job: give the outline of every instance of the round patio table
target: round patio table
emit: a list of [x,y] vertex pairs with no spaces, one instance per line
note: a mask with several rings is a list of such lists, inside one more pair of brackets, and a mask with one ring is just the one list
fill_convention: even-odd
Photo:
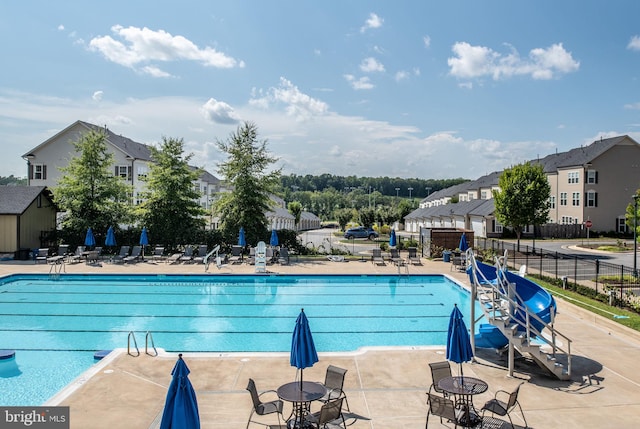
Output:
[[[323,397],[328,392],[323,384],[317,382],[305,381],[302,382],[302,389],[299,381],[283,384],[277,389],[277,393],[280,399],[292,403],[293,405],[292,415],[288,419],[288,428],[306,428],[308,423],[303,419],[310,409],[310,403]],[[307,427],[313,427],[310,423]]]
[[486,392],[488,389],[488,384],[484,381],[474,377],[464,376],[454,376],[441,379],[438,383],[438,387],[447,393],[454,396],[456,405],[462,407],[465,411],[466,416],[463,422],[465,427],[471,427],[480,423],[479,413],[475,408],[473,404],[473,396],[479,394]]

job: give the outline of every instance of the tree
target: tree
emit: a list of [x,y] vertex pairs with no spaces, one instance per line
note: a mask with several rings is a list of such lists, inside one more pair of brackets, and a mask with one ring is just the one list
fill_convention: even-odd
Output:
[[500,190],[493,190],[496,219],[505,226],[512,227],[517,237],[517,244],[519,248],[521,234],[524,228],[529,225],[539,225],[548,222],[550,186],[541,164],[532,165],[525,163],[504,170],[499,179]]
[[164,137],[159,148],[150,147],[152,159],[154,163],[150,165],[147,181],[145,200],[139,207],[138,211],[143,226],[147,227],[153,240],[157,243],[161,242],[169,248],[175,248],[177,244],[192,242],[199,231],[203,229],[205,225],[204,217],[206,213],[197,202],[202,196],[194,187],[194,182],[199,178],[201,170],[190,167],[188,163],[193,154],[184,156],[184,143],[182,139],[168,138]]
[[346,226],[353,218],[354,213],[353,209],[345,208],[343,209],[339,209],[335,211],[335,218],[339,225],[341,230],[346,231]]
[[108,150],[106,142],[106,134],[102,132],[90,131],[79,138],[73,145],[79,156],[72,157],[67,167],[59,168],[63,174],[57,185],[53,190],[54,200],[66,214],[62,223],[63,233],[69,237],[80,239],[88,227],[92,227],[95,231],[106,231],[110,225],[116,227],[120,224],[129,221],[130,209],[130,202],[129,188],[121,178],[115,176],[112,169],[113,155]]
[[302,210],[302,206],[300,202],[297,201],[293,201],[288,204],[288,209],[289,213],[293,215],[295,219],[295,223],[296,227],[298,226],[300,221]]
[[[636,236],[640,236],[640,216],[638,216],[640,211],[640,207],[638,208],[638,212],[636,212],[636,201],[631,201],[627,207],[625,212],[626,224],[630,231],[633,233],[634,228],[636,228],[635,232]],[[640,189],[637,189],[633,199],[631,200],[637,199],[640,206]]]
[[376,218],[374,210],[370,208],[364,208],[359,211],[359,220],[362,226],[364,226],[368,228],[372,226],[375,222],[375,218]]
[[257,126],[251,122],[246,122],[237,128],[236,132],[231,134],[227,141],[217,141],[218,148],[228,155],[228,160],[219,164],[219,172],[225,179],[232,191],[222,195],[215,205],[215,211],[220,217],[220,226],[226,237],[235,236],[241,226],[245,229],[246,237],[248,242],[256,242],[267,238],[269,225],[265,213],[271,209],[270,202],[270,196],[280,181],[280,169],[267,171],[277,160],[268,153],[266,145],[266,140],[259,142],[257,137],[258,133]]

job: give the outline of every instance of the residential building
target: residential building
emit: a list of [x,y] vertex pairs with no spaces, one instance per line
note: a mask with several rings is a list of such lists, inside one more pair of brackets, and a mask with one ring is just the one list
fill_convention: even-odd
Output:
[[[628,135],[600,139],[588,145],[572,149],[566,152],[552,154],[529,162],[541,165],[547,177],[551,190],[549,202],[549,224],[584,225],[589,220],[593,231],[625,233],[629,231],[625,221],[626,207],[633,201],[632,196],[640,186],[640,145]],[[473,230],[477,237],[490,237],[502,233],[502,225],[494,218],[493,191],[499,189],[498,183],[501,172],[494,172],[476,180],[462,183],[433,193],[421,201],[419,208],[405,217],[405,229],[417,233],[421,227],[453,227]],[[528,226],[523,233],[533,233],[533,226]],[[486,204],[470,204],[476,200],[486,201]],[[428,210],[440,206],[440,210]],[[457,200],[457,204],[450,203]]]

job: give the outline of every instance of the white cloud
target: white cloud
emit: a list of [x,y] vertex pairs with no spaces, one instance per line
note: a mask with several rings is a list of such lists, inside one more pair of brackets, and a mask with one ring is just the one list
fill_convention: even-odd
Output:
[[279,86],[270,88],[266,91],[258,90],[253,90],[252,99],[248,102],[254,106],[263,109],[268,109],[274,106],[284,106],[287,115],[293,117],[301,121],[317,116],[325,114],[328,110],[328,105],[321,101],[301,92],[298,88],[285,78],[281,76]]
[[103,92],[103,91],[98,90],[93,93],[92,98],[95,101],[101,101],[104,93]]
[[207,66],[219,68],[225,68],[244,67],[244,62],[235,59],[210,47],[201,48],[183,36],[174,36],[163,30],[155,31],[147,28],[127,27],[116,25],[110,28],[116,37],[102,36],[93,38],[89,43],[89,50],[101,53],[108,60],[120,65],[135,69],[141,65],[141,71],[155,77],[166,77],[170,75],[151,63],[160,61],[165,62],[184,60],[195,61]]
[[634,35],[630,40],[627,46],[627,50],[628,49],[636,51],[640,51],[640,36],[636,35]]
[[633,103],[625,104],[624,107],[626,109],[636,110],[640,110],[640,102],[637,102]]
[[65,28],[64,25],[60,24],[61,25],[58,25],[57,29],[60,31],[64,31]]
[[384,72],[385,68],[383,64],[379,62],[373,57],[369,57],[364,59],[360,65],[360,70],[366,73],[373,72]]
[[234,124],[239,123],[240,119],[232,107],[226,103],[217,100],[211,97],[202,107],[202,113],[206,119],[219,124]]
[[363,33],[370,29],[380,28],[383,24],[384,20],[374,13],[370,13],[369,17],[366,21],[364,25],[361,27],[360,32]]
[[374,85],[370,81],[369,77],[362,77],[358,79],[354,76],[350,74],[347,74],[343,76],[352,87],[353,89],[358,90],[362,90],[373,89]]
[[396,81],[400,81],[405,80],[409,78],[409,73],[405,71],[397,71],[395,75],[395,79]]
[[431,39],[429,35],[423,37],[423,42],[426,48],[429,48],[431,44]]
[[574,72],[579,69],[580,63],[573,58],[570,52],[566,51],[561,43],[553,45],[547,48],[537,48],[530,51],[528,58],[522,58],[516,50],[512,48],[508,54],[504,55],[482,46],[473,46],[465,42],[458,42],[451,48],[455,55],[447,60],[450,67],[450,74],[458,78],[466,79],[488,77],[498,80],[516,75],[530,75],[533,79],[544,80],[556,78],[563,74]]

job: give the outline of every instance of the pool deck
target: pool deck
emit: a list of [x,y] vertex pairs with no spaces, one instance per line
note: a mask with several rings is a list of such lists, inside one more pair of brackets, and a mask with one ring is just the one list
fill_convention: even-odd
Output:
[[[640,414],[640,371],[636,368],[640,357],[640,334],[587,312],[559,299],[556,328],[572,339],[573,373],[571,381],[560,381],[547,375],[533,363],[524,359],[517,359],[514,377],[508,377],[505,358],[491,351],[478,350],[475,362],[464,364],[464,374],[486,380],[490,389],[473,400],[479,407],[499,389],[510,390],[524,381],[519,398],[530,428],[637,428]],[[445,360],[444,347],[405,348],[360,350],[350,353],[319,353],[320,362],[304,371],[304,380],[322,381],[328,364],[347,368],[345,386],[349,405],[348,428],[404,429],[425,427],[426,393],[431,382],[428,362]],[[158,428],[176,354],[161,353],[158,357],[127,355],[124,348],[106,358],[49,401],[47,405],[66,405],[70,407],[72,429]],[[222,354],[188,353],[183,356],[191,371],[190,378],[197,395],[202,429],[245,429],[251,406],[250,396],[245,389],[248,378],[254,378],[259,391],[273,389],[295,379],[295,369],[290,366],[288,353],[234,353]],[[380,266],[368,262],[299,261],[293,258],[289,266],[267,266],[270,272],[304,274],[397,274],[398,269],[391,264]],[[204,274],[203,265],[142,262],[137,264],[66,265],[66,273],[151,273]],[[423,266],[409,266],[409,274],[447,274],[468,286],[465,274],[450,270],[450,263],[423,260]],[[51,266],[29,262],[0,261],[0,276],[15,273],[48,273]],[[242,264],[209,269],[209,274],[252,274],[254,267]],[[510,428],[507,418],[488,420],[485,428]],[[438,417],[429,417],[429,427],[454,427],[449,423],[441,424]],[[515,410],[512,416],[517,428],[525,427],[520,414]],[[277,420],[268,416],[260,420],[276,425]],[[285,415],[291,407],[285,404]]]

